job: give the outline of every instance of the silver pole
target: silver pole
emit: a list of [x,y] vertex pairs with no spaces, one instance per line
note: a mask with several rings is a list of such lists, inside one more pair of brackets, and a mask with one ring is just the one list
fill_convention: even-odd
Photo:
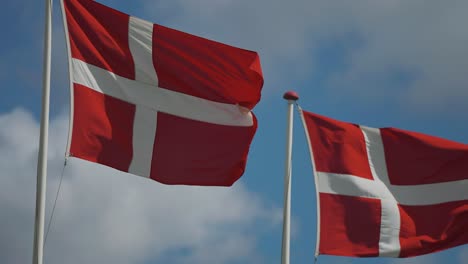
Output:
[[285,170],[285,178],[284,197],[283,220],[282,245],[282,264],[290,264],[290,234],[291,194],[291,175],[292,167],[291,169],[292,150],[293,128],[293,114],[294,104],[298,97],[295,92],[290,91],[284,94],[283,98],[288,101],[288,114],[287,141],[286,151]]
[[43,67],[43,82],[42,107],[40,133],[37,172],[35,222],[34,231],[33,264],[43,264],[43,255],[45,207],[46,184],[47,166],[48,129],[49,123],[49,109],[50,87],[51,57],[51,40],[52,0],[45,0],[45,30],[44,34]]

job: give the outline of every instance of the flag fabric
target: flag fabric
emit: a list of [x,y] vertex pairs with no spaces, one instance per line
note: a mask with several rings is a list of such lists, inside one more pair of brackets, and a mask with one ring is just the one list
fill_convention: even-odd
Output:
[[410,257],[439,251],[468,243],[468,145],[424,134],[392,128],[372,128],[339,121],[302,110],[301,114],[309,143],[318,195],[319,221],[317,254],[322,254],[363,257]]
[[149,178],[167,184],[205,185],[226,186],[232,185],[244,172],[249,148],[257,127],[257,121],[251,110],[260,100],[263,79],[258,53],[230,46],[148,22],[113,9],[91,0],[63,0],[64,20],[69,46],[72,104],[72,125],[68,150],[68,155],[109,166],[122,171]]

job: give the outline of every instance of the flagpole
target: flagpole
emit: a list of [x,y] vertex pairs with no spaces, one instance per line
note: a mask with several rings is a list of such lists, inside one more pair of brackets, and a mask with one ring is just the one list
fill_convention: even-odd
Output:
[[292,150],[293,128],[293,114],[294,104],[299,98],[296,92],[288,91],[283,96],[284,99],[288,101],[288,114],[287,141],[286,153],[285,168],[285,179],[284,196],[283,219],[282,248],[282,264],[289,264],[290,256],[290,223],[291,189],[291,175],[292,167],[291,169]]
[[33,264],[42,264],[43,260],[44,230],[46,182],[47,164],[48,131],[49,121],[49,109],[50,87],[51,57],[51,37],[52,5],[52,0],[45,0],[45,29],[44,33],[43,62],[43,80],[42,103],[42,107],[40,133],[37,170],[36,197],[35,222],[34,231]]

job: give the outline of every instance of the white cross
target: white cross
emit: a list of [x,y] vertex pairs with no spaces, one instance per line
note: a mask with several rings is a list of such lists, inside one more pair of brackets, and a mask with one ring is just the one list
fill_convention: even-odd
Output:
[[150,176],[153,147],[157,124],[157,112],[162,112],[188,119],[222,125],[249,127],[253,125],[253,118],[250,110],[242,106],[216,102],[158,87],[158,78],[153,65],[153,24],[134,17],[130,17],[129,26],[129,45],[135,65],[135,80],[124,78],[106,70],[76,59],[72,58],[72,82],[88,87],[98,92],[117,98],[135,105],[136,109],[133,131],[133,157],[128,173],[146,177]]
[[[446,202],[464,200],[468,199],[468,180],[453,181],[449,182],[406,186],[396,185],[392,185],[389,180],[380,130],[378,129],[360,126],[366,142],[369,163],[374,180],[371,180],[351,175],[329,173],[323,172],[316,172],[318,191],[324,193],[380,199],[381,203],[381,220],[379,246],[379,256],[394,257],[398,257],[400,253],[399,233],[400,229],[400,214],[397,204],[408,205],[427,205],[438,204]],[[320,153],[315,153],[315,155],[320,155]]]

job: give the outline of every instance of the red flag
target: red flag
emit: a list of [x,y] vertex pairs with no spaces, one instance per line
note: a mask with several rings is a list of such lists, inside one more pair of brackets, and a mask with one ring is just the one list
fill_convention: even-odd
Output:
[[378,256],[395,257],[408,257],[431,253],[468,243],[468,145],[418,133],[392,128],[371,128],[343,122],[301,110],[310,146],[318,193],[320,218],[318,252],[323,254],[366,257]]
[[119,170],[146,177],[168,184],[209,185],[230,186],[244,173],[249,147],[256,130],[257,122],[251,110],[259,101],[263,80],[258,53],[237,48],[195,36],[138,19],[90,0],[64,0],[66,29],[69,42],[73,106],[73,125],[68,155],[109,166]]

